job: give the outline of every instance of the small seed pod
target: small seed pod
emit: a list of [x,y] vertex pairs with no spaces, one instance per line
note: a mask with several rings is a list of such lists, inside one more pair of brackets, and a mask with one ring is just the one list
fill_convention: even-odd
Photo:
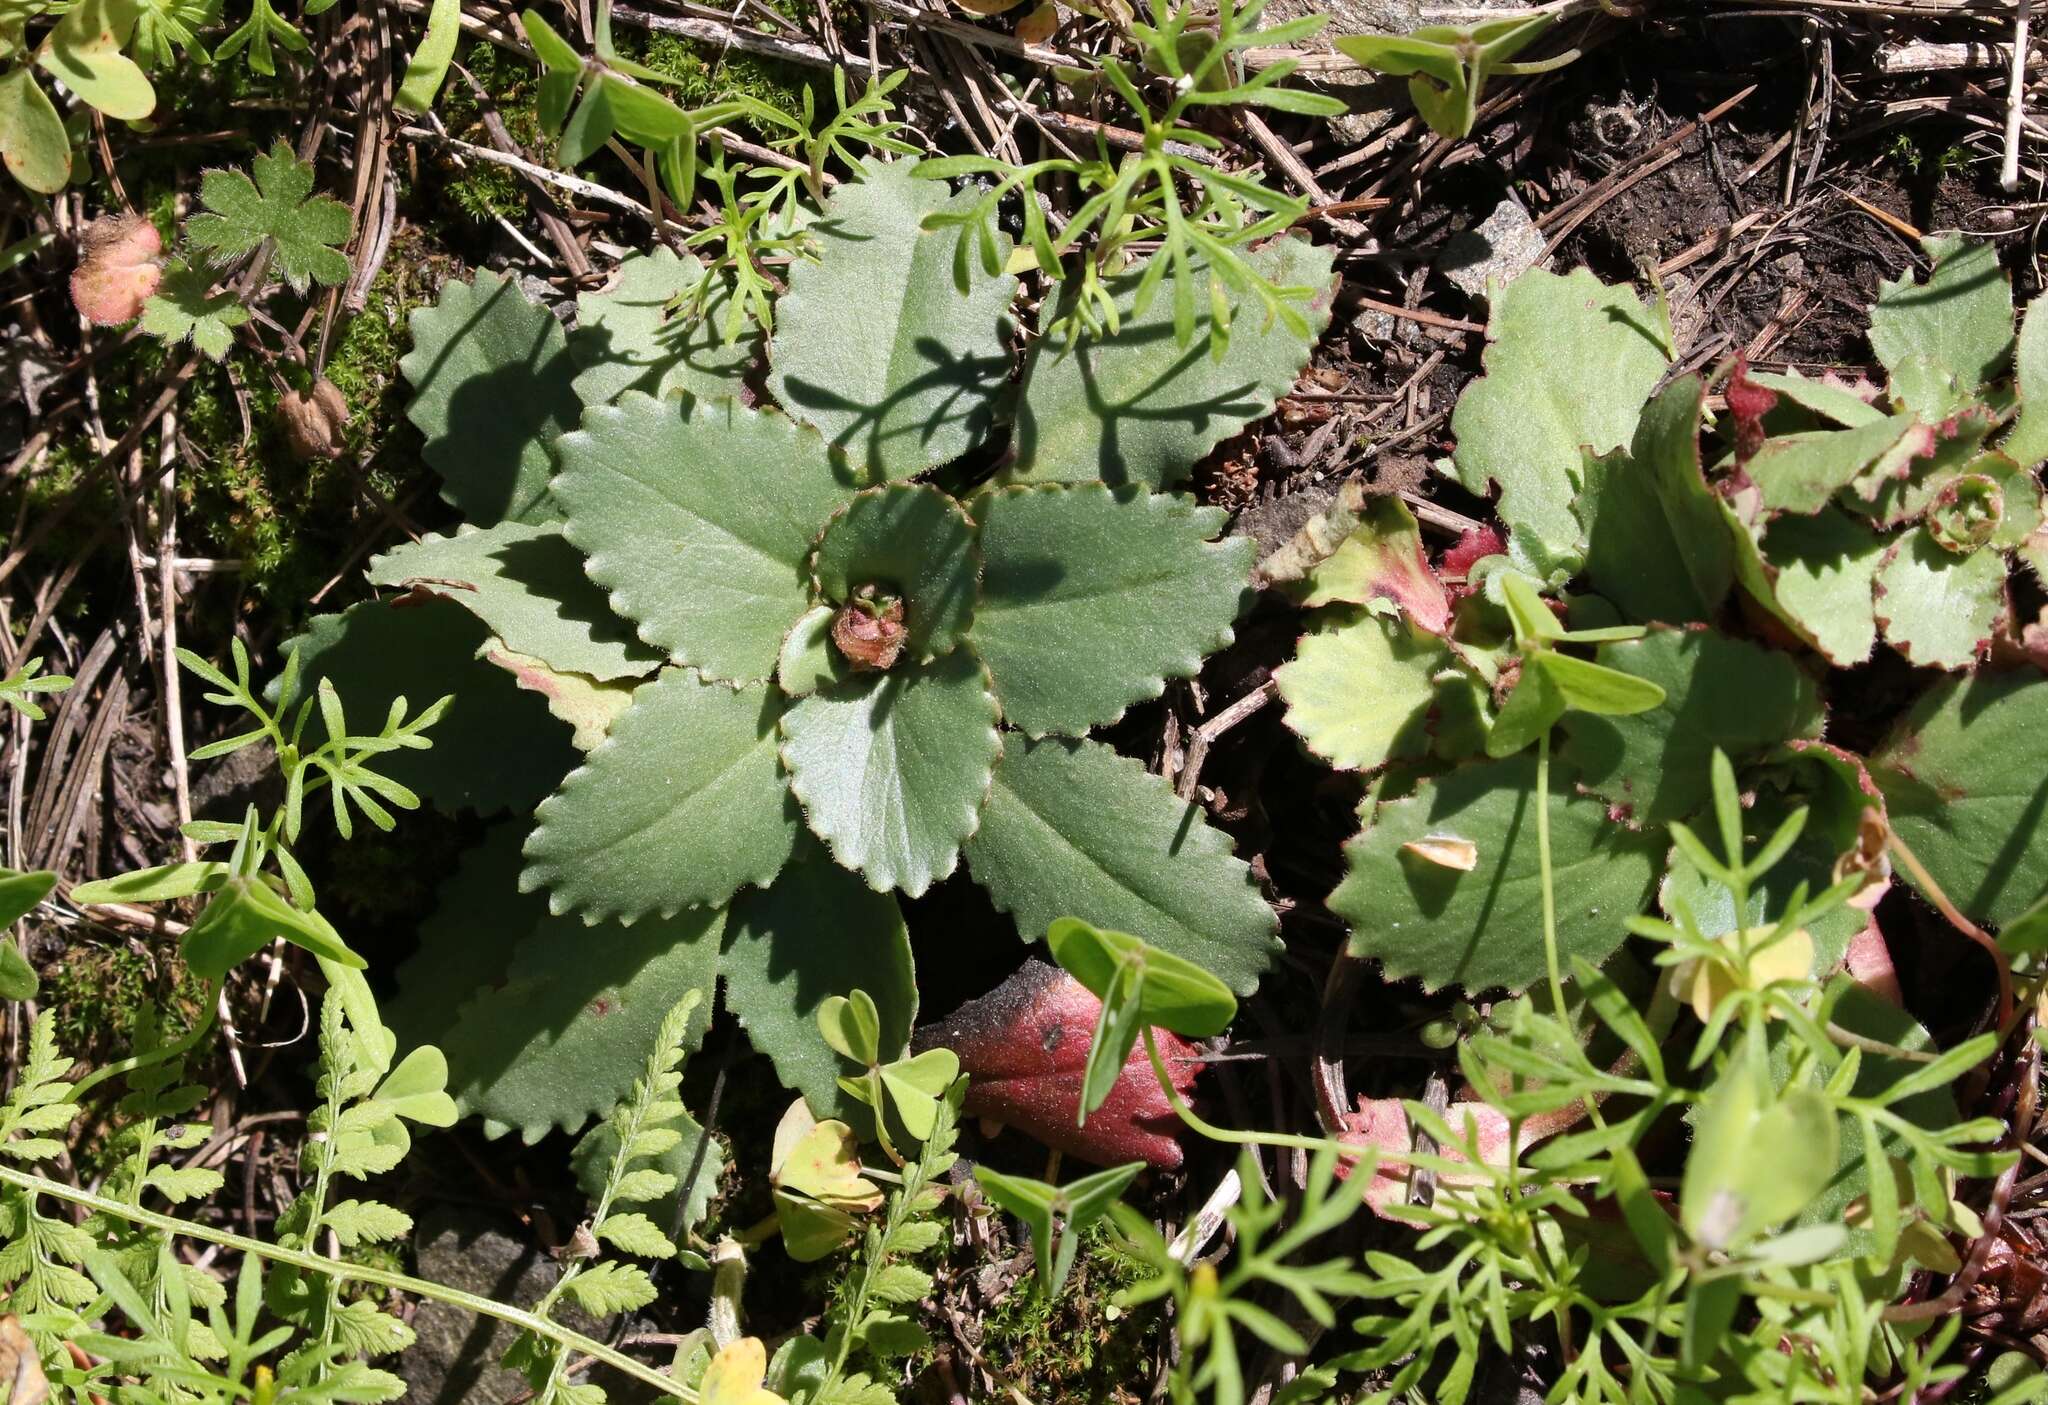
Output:
[[81,259],[70,280],[73,300],[80,313],[92,324],[103,326],[119,325],[140,316],[144,302],[157,290],[161,275],[162,240],[154,225],[138,214],[102,215],[87,226],[81,237]]
[[905,642],[902,601],[891,600],[877,608],[860,599],[840,609],[833,621],[832,636],[835,646],[853,668],[865,671],[885,671],[891,668],[901,655]]
[[340,455],[344,447],[343,433],[349,417],[348,406],[339,388],[325,377],[319,377],[308,394],[289,389],[280,394],[277,403],[278,416],[289,448],[296,459],[303,461],[318,457],[334,458]]

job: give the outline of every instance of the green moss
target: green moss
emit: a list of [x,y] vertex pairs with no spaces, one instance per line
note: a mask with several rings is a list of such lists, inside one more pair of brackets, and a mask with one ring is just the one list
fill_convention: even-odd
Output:
[[138,1012],[162,1005],[170,1010],[169,1027],[174,1034],[188,1028],[204,1009],[206,988],[173,954],[149,951],[128,943],[97,945],[72,940],[62,960],[45,973],[39,1000],[53,1015],[58,1046],[91,1069],[133,1054]]
[[[1144,1263],[1125,1252],[1106,1224],[1099,1222],[1084,1232],[1072,1275],[1060,1293],[1049,1297],[1037,1291],[1033,1278],[1023,1278],[981,1312],[980,1357],[997,1376],[1027,1391],[1033,1399],[1135,1402],[1147,1397],[1161,1325],[1161,1313],[1118,1309],[1113,1300],[1117,1292],[1151,1276]],[[956,1263],[954,1271],[972,1273],[978,1263]]]

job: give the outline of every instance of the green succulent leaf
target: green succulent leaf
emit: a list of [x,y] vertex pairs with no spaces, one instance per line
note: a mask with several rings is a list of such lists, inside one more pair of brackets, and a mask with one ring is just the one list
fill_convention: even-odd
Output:
[[552,669],[582,674],[599,681],[643,677],[658,667],[662,657],[633,638],[631,627],[611,612],[604,593],[583,571],[583,558],[558,527],[503,522],[485,529],[462,531],[451,537],[429,536],[372,559],[367,576],[373,585],[439,594],[477,615],[510,650],[542,660]]
[[972,642],[989,670],[1008,721],[1036,738],[1051,733],[1076,734],[1116,720],[1131,704],[1159,696],[1167,679],[1194,676],[1204,655],[1231,642],[1256,545],[1247,537],[1210,541],[1224,523],[1221,510],[1196,506],[1180,495],[1147,494],[1091,484],[996,491],[978,503],[984,571]]
[[579,295],[577,329],[569,338],[569,353],[579,368],[573,387],[585,404],[611,404],[629,389],[663,398],[682,392],[703,397],[739,396],[745,373],[761,349],[757,330],[728,346],[718,331],[731,290],[723,280],[707,294],[701,285],[707,271],[696,257],[659,246],[649,252],[632,254],[621,263],[615,283],[606,291]]
[[783,715],[781,757],[810,829],[829,845],[837,861],[862,873],[876,890],[900,889],[914,898],[955,869],[962,844],[974,832],[1002,746],[997,730],[999,711],[981,665],[964,649],[941,659],[866,677],[801,699]]
[[210,982],[220,982],[232,968],[281,937],[321,958],[346,967],[363,968],[367,963],[347,947],[320,914],[295,908],[257,876],[229,877],[214,894],[180,941],[179,952],[193,973]]
[[157,105],[154,90],[142,68],[124,53],[142,9],[140,0],[83,0],[59,19],[37,52],[36,64],[57,78],[75,95],[110,120],[139,121],[149,116]]
[[[1773,1101],[1760,1096],[1760,1078],[1739,1069],[1719,1079],[1700,1110],[1681,1192],[1682,1222],[1695,1241],[1716,1252],[1737,1251],[1758,1234],[1795,1216],[1818,1194],[1835,1173],[1838,1154],[1836,1120],[1827,1100],[1815,1087],[1793,1087]],[[1756,1155],[1760,1146],[1777,1149],[1768,1158]]]
[[422,114],[430,111],[443,83],[461,34],[461,0],[432,0],[425,33],[408,61],[395,98],[395,105],[404,112]]
[[1215,974],[1240,995],[1250,995],[1273,956],[1277,923],[1227,839],[1157,776],[1098,742],[1049,740],[1006,746],[979,829],[966,846],[969,867],[1000,909],[1011,913],[1025,939],[1032,940],[1062,916],[1086,914],[1088,920],[1132,934]]
[[1738,579],[1750,595],[1835,665],[1848,666],[1868,659],[1876,641],[1877,629],[1873,597],[1873,582],[1888,540],[1861,521],[1832,506],[1812,516],[1787,514],[1770,523],[1760,536],[1723,503],[1721,508],[1735,547]]
[[819,1005],[816,1017],[822,1037],[836,1053],[865,1068],[882,1062],[879,1014],[872,998],[863,990],[856,988],[848,996],[830,995]]
[[1788,655],[1709,630],[1657,628],[1641,639],[1601,646],[1598,660],[1608,667],[1658,684],[1666,696],[1659,706],[1630,716],[1598,716],[1583,712],[1567,713],[1562,722],[1566,739],[1558,757],[1577,772],[1580,785],[1624,813],[1636,825],[1658,826],[1699,812],[1711,798],[1710,764],[1717,749],[1738,764],[1789,739],[1818,736],[1823,717],[1815,684]]
[[24,873],[0,867],[0,999],[25,1000],[35,998],[39,984],[37,974],[8,931],[15,923],[34,910],[56,886],[57,876],[48,870]]
[[1583,268],[1560,277],[1536,268],[1511,282],[1492,305],[1484,357],[1485,375],[1466,389],[1453,412],[1454,460],[1460,481],[1473,493],[1499,486],[1498,514],[1514,531],[1533,535],[1554,553],[1571,551],[1585,534],[1572,506],[1582,486],[1584,450],[1603,455],[1631,442],[1643,404],[1669,364],[1663,334],[1650,312],[1627,287],[1608,287]]
[[1907,274],[1882,284],[1871,312],[1868,336],[1872,349],[1892,376],[1892,397],[1926,422],[1943,419],[1956,407],[1956,390],[1968,396],[1999,375],[2012,353],[2014,316],[2009,282],[1999,265],[1997,248],[1991,244],[1970,244],[1954,235],[1928,237],[1922,244],[1934,266],[1925,283]]
[[613,608],[636,622],[641,639],[713,678],[752,683],[770,677],[785,635],[812,604],[807,562],[825,520],[855,494],[842,465],[817,434],[779,415],[749,409],[731,401],[660,400],[629,390],[616,406],[590,408],[581,429],[559,441],[562,471],[554,486],[568,514],[567,536],[588,555],[587,574],[610,592]]
[[913,162],[864,165],[860,180],[839,185],[809,229],[819,257],[793,266],[778,308],[770,354],[772,391],[789,412],[815,425],[868,474],[903,479],[960,456],[982,441],[993,427],[1010,370],[1008,309],[1017,283],[1011,274],[989,276],[970,258],[971,284],[964,293],[955,288],[956,251],[971,232],[958,227],[930,230],[920,227],[933,214],[974,203],[974,193],[949,194],[943,182],[915,179]]
[[62,119],[30,68],[20,65],[0,75],[0,162],[22,186],[39,194],[56,194],[68,183],[71,169],[71,146]]
[[250,312],[230,289],[212,293],[213,273],[177,259],[165,268],[156,292],[145,301],[140,326],[142,331],[172,345],[189,339],[194,347],[213,360],[221,361],[233,343],[233,329],[249,321]]
[[775,690],[758,685],[734,687],[705,680],[687,669],[668,669],[636,690],[632,704],[613,726],[609,736],[537,811],[521,886],[547,888],[554,912],[578,911],[590,923],[613,917],[630,923],[651,914],[671,915],[684,907],[725,904],[741,886],[768,884],[784,866],[796,841],[800,819],[777,760],[777,726],[783,702]]
[[1390,619],[1362,609],[1326,612],[1301,640],[1292,659],[1273,674],[1290,726],[1317,755],[1339,768],[1371,771],[1391,761],[1423,755],[1429,748],[1429,713],[1436,696],[1438,672],[1453,665],[1451,653],[1438,639],[1415,628],[1405,619]]
[[434,306],[415,310],[409,318],[414,347],[398,364],[415,391],[405,413],[426,439],[423,456],[442,478],[442,494],[472,525],[489,526],[504,520],[541,525],[561,515],[548,489],[553,463],[547,445],[576,426],[581,406],[572,386],[575,372],[561,324],[545,309],[530,301],[513,281],[481,269],[470,282],[448,281]]
[[951,652],[967,628],[973,612],[979,563],[975,550],[974,525],[956,499],[924,485],[891,484],[864,491],[851,499],[824,527],[811,566],[816,592],[826,602],[845,605],[860,589],[873,586],[901,598],[905,646],[913,658],[926,659]]
[[[2048,725],[2048,682],[2025,670],[2006,674],[1950,678],[1936,684],[1914,704],[1870,762],[1871,775],[1883,792],[1892,826],[1955,905],[1974,920],[2001,926],[2016,919],[2048,890],[2048,843],[2042,843],[2042,826],[2048,811],[2048,776],[2030,762]],[[1901,875],[1917,882],[1910,868]]]
[[[342,614],[315,616],[294,646],[299,650],[299,698],[312,697],[322,680],[332,680],[357,718],[383,718],[395,700],[403,696],[415,711],[451,694],[454,701],[432,733],[430,749],[400,749],[377,757],[376,770],[445,810],[472,809],[483,814],[530,808],[577,762],[568,727],[550,715],[545,699],[520,687],[511,674],[480,657],[491,641],[488,629],[465,609],[436,597],[415,603],[362,602]],[[326,741],[325,721],[317,707],[306,729],[305,748]]]
[[2006,609],[2004,557],[1996,550],[1978,550],[1964,556],[1948,551],[1925,526],[1910,531],[1891,545],[1874,578],[1876,617],[1886,640],[1913,664],[1954,670],[1969,667],[1988,648]]
[[316,176],[312,166],[299,160],[289,146],[281,141],[267,154],[253,158],[253,177],[233,170],[209,170],[202,179],[201,200],[207,211],[188,220],[184,235],[195,248],[206,251],[217,265],[250,255],[267,240],[273,242],[275,268],[295,291],[303,291],[312,281],[326,286],[346,282],[352,269],[348,258],[338,247],[351,233],[350,207],[331,197],[313,194]]
[[[1278,398],[1292,388],[1330,319],[1330,298],[1319,295],[1300,312],[1307,325],[1293,328],[1279,318],[1261,324],[1245,313],[1232,325],[1222,359],[1210,356],[1211,317],[1206,309],[1197,314],[1192,338],[1176,339],[1173,298],[1155,298],[1142,316],[1134,311],[1145,267],[1104,280],[1118,311],[1115,330],[1078,331],[1072,339],[1041,335],[1027,365],[1017,415],[1014,461],[1004,473],[1013,482],[1092,481],[1159,489],[1179,481],[1220,442],[1273,411]],[[1326,289],[1332,282],[1332,253],[1303,240],[1283,239],[1246,257],[1255,272],[1279,285]],[[1189,261],[1187,277],[1207,283],[1209,267],[1197,257]],[[1042,319],[1048,323],[1074,310],[1050,299]]]
[[821,846],[806,840],[774,885],[742,894],[730,908],[722,967],[727,1006],[745,1028],[755,1048],[772,1059],[780,1082],[802,1095],[816,1114],[840,1118],[858,1129],[871,1126],[871,1112],[838,1085],[843,1065],[820,1031],[815,1013],[826,998],[859,989],[868,992],[878,1012],[880,1050],[890,1059],[906,1047],[918,1004],[908,935],[894,897],[870,890],[858,876],[834,863]]
[[[1346,845],[1347,875],[1329,899],[1331,910],[1352,923],[1351,953],[1380,960],[1389,979],[1419,978],[1426,989],[1521,990],[1545,974],[1538,847],[1534,814],[1536,758],[1524,755],[1461,767],[1421,786],[1415,795],[1371,807],[1364,830]],[[1559,957],[1601,964],[1627,936],[1622,920],[1641,911],[1661,854],[1662,841],[1607,821],[1603,802],[1572,793],[1569,776],[1552,768],[1550,818]],[[1470,871],[1439,861],[1444,840],[1469,844],[1476,862]]]

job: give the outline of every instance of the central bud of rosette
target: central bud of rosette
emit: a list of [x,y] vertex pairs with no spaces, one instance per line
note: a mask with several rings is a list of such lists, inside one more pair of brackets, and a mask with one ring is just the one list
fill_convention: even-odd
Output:
[[901,598],[881,585],[865,584],[855,589],[851,599],[838,609],[832,620],[831,637],[838,651],[851,667],[859,671],[888,671],[903,654],[907,635],[904,620],[904,604]]

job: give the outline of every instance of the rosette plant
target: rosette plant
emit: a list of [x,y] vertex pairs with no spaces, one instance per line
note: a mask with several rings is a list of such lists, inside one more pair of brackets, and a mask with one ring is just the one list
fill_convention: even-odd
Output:
[[1169,490],[1216,444],[1273,408],[1327,322],[1328,254],[1290,238],[1248,254],[1265,278],[1300,295],[1300,320],[1239,315],[1220,351],[1204,320],[1185,330],[1136,264],[1107,278],[1124,311],[1115,334],[1035,338],[1018,368],[1013,277],[959,254],[976,233],[934,218],[968,201],[905,163],[861,167],[822,204],[776,308],[771,339],[724,344],[719,309],[730,290],[689,256],[663,251],[627,260],[613,289],[580,298],[574,333],[508,283],[481,272],[414,317],[412,416],[466,526],[376,558],[369,578],[399,594],[316,622],[303,646],[308,680],[340,672],[360,693],[455,694],[432,767],[400,778],[444,807],[514,811],[454,873],[393,1011],[402,1032],[446,1047],[457,1098],[492,1124],[536,1136],[609,1107],[618,1045],[643,1042],[684,989],[709,985],[818,1113],[864,1125],[813,1015],[824,999],[865,989],[878,1012],[878,1059],[902,1054],[917,1004],[910,945],[895,895],[916,896],[964,868],[1030,941],[1071,911],[1136,932],[1249,992],[1273,954],[1276,920],[1226,839],[1146,767],[1090,736],[1227,644],[1250,583],[1252,542],[1220,535],[1226,515]]

